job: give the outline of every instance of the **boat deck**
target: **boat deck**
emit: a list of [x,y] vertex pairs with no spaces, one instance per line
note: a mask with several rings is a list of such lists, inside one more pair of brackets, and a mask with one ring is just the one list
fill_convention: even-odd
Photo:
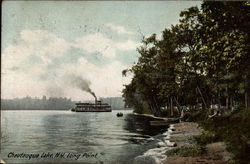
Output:
[[112,111],[111,106],[105,103],[101,104],[103,103],[97,103],[93,104],[89,103],[76,103],[76,107],[71,110],[71,111],[78,112],[110,112]]

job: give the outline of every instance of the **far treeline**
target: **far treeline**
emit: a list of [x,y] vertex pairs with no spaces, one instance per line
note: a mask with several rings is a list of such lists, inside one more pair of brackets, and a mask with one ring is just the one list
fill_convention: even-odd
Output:
[[68,110],[73,107],[74,107],[74,103],[71,99],[59,97],[58,98],[54,97],[45,98],[47,97],[43,95],[42,99],[36,97],[34,98],[28,96],[23,98],[7,99],[1,99],[1,110]]
[[126,105],[134,108],[136,113],[150,113],[158,116],[164,115],[169,117],[179,115],[182,107],[184,106],[189,109],[194,109],[201,108],[208,114],[211,106],[227,109],[245,109],[250,107],[250,41],[250,3],[245,1],[231,2],[220,2],[204,1],[200,7],[192,7],[181,12],[179,23],[163,30],[161,39],[157,39],[156,34],[142,39],[142,46],[137,49],[140,55],[138,62],[129,69],[122,71],[124,77],[129,73],[133,74],[132,82],[124,87],[123,94]]
[[[71,99],[63,97],[52,97],[46,98],[48,97],[44,96],[41,99],[37,97],[34,98],[27,96],[23,98],[7,99],[1,99],[1,110],[68,110],[74,107],[75,107],[75,103],[78,101],[72,101]],[[122,97],[109,97],[105,98],[100,98],[100,99],[103,103],[107,103],[110,104],[113,110],[124,110],[124,102]],[[93,101],[87,101],[85,102],[93,103]]]

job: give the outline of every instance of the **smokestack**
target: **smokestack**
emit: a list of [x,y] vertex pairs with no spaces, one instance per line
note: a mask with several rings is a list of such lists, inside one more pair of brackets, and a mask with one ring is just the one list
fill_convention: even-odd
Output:
[[97,103],[97,98],[94,92],[90,90],[88,92],[92,94],[90,95],[93,95],[95,99],[95,103]]

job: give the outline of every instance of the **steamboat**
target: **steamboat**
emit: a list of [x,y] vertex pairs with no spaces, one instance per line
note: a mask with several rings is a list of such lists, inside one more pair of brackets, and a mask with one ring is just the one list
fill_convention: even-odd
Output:
[[74,104],[76,105],[75,107],[71,109],[71,111],[76,112],[111,112],[112,110],[110,105],[106,103],[103,103],[99,100],[95,99],[95,103],[78,103]]

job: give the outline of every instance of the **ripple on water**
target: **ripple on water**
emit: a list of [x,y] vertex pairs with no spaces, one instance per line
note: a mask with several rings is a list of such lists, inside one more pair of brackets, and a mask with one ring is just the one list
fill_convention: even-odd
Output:
[[159,134],[159,131],[165,131],[165,129],[156,129],[149,126],[149,122],[151,119],[139,116],[135,116],[129,113],[129,111],[122,111],[125,115],[121,118],[116,118],[116,111],[111,113],[76,113],[68,111],[23,111],[17,112],[5,111],[1,114],[5,121],[4,122],[3,129],[5,129],[6,142],[2,143],[1,150],[3,154],[3,158],[8,160],[5,155],[10,151],[23,152],[59,152],[65,151],[66,152],[78,152],[80,153],[90,151],[101,153],[100,158],[106,161],[112,161],[116,160],[128,162],[128,159],[132,159],[144,153],[149,149],[154,147],[155,141],[155,135]]

